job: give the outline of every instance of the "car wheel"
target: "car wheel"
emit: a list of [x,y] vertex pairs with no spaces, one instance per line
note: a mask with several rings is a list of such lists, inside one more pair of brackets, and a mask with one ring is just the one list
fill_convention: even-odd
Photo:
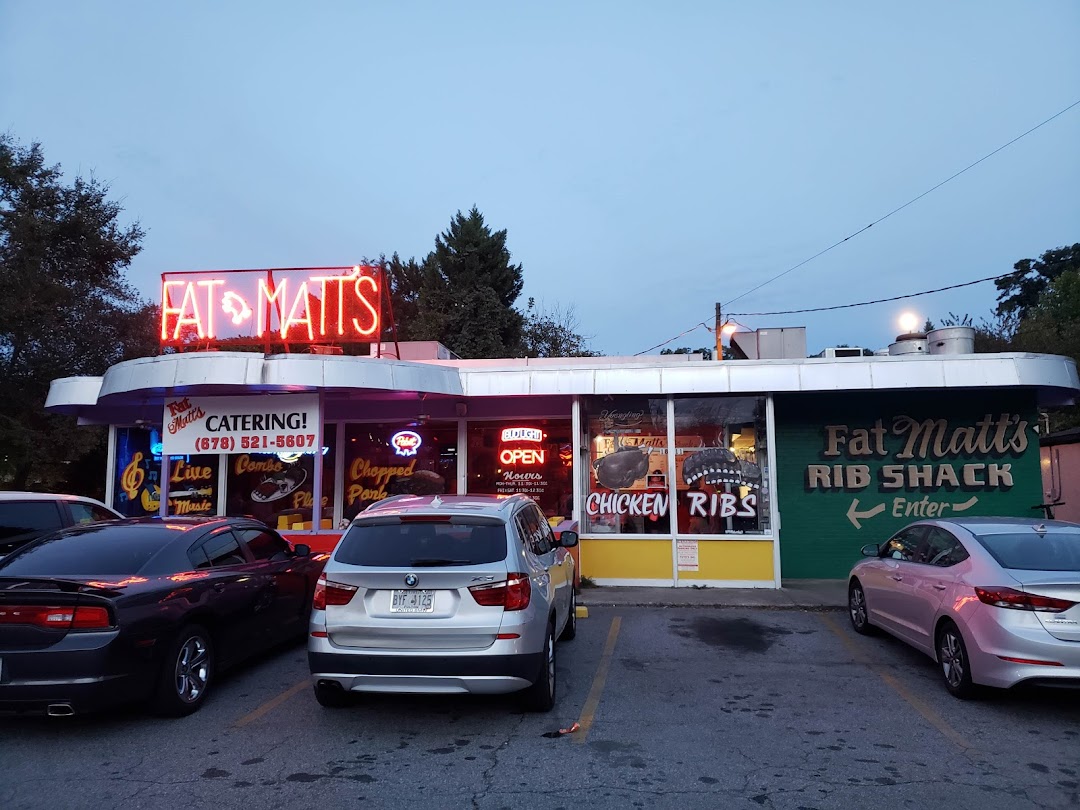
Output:
[[322,684],[315,684],[314,688],[315,698],[320,705],[326,708],[343,708],[349,706],[351,702],[351,693],[347,692],[342,688],[338,687],[332,687]]
[[849,586],[848,599],[849,616],[853,629],[858,633],[865,635],[872,635],[877,631],[869,622],[867,605],[865,593],[863,588],[858,580],[853,580]]
[[199,625],[188,625],[177,635],[170,646],[161,671],[153,705],[155,712],[167,716],[179,717],[190,714],[200,708],[205,699],[214,674],[214,653],[210,633]]
[[572,595],[568,618],[559,640],[562,641],[568,641],[574,639],[576,635],[577,626],[577,612],[576,591],[572,591]]
[[543,660],[537,680],[524,692],[523,703],[526,710],[533,712],[548,712],[554,707],[556,690],[556,659],[553,624],[549,624],[545,635]]
[[954,696],[964,700],[975,696],[977,688],[972,680],[970,661],[962,635],[955,624],[950,621],[943,624],[938,631],[936,647],[938,661],[947,690]]

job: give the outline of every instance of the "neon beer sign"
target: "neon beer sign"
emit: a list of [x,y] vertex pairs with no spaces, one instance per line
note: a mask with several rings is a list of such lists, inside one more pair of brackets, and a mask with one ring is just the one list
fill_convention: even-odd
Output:
[[391,437],[390,442],[391,446],[394,447],[396,454],[402,456],[415,456],[422,443],[422,437],[417,433],[410,430],[404,430],[396,433]]
[[357,265],[352,267],[212,272],[163,273],[160,336],[162,344],[175,346],[199,343],[257,343],[275,341],[294,343],[378,342],[381,330],[383,288],[381,270],[375,267]]
[[[542,448],[513,446],[509,447],[503,446],[500,451],[499,460],[504,466],[539,466],[544,464],[546,460],[546,450]],[[527,427],[512,427],[501,430],[501,443],[513,445],[523,443],[542,443],[545,435],[542,429]]]

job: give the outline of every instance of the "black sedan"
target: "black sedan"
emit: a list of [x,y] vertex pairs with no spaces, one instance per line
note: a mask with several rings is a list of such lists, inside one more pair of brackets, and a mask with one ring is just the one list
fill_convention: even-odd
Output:
[[157,713],[176,716],[189,714],[202,704],[219,670],[288,639],[306,636],[314,589],[324,561],[303,545],[294,546],[259,522],[244,518],[148,518],[70,528],[28,544],[0,561],[0,711],[36,711],[58,716],[106,708],[127,702],[148,701]]

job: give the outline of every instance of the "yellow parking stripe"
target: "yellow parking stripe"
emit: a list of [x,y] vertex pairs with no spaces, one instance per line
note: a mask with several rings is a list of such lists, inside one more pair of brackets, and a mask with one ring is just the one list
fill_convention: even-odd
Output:
[[264,703],[249,713],[240,718],[233,726],[237,728],[242,728],[260,719],[303,690],[312,688],[310,680],[304,680],[276,697]]
[[575,743],[580,744],[585,742],[594,719],[601,698],[621,624],[621,616],[615,616],[612,621],[604,649],[589,693],[578,722],[579,728],[573,738]]
[[973,744],[957,731],[927,703],[916,695],[883,667],[868,657],[863,652],[834,620],[826,614],[817,614],[821,620],[842,642],[856,662],[866,666],[877,675],[932,726],[951,742],[966,753],[977,753]]

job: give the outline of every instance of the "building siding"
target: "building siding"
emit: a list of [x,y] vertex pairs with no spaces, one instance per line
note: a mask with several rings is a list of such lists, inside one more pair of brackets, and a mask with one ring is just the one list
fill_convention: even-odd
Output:
[[[882,542],[902,527],[920,518],[987,515],[1037,517],[1043,513],[1030,508],[1042,502],[1040,463],[1035,392],[1025,389],[1001,389],[994,391],[979,391],[798,394],[776,396],[776,450],[782,574],[784,578],[838,578],[846,575],[865,544]],[[946,420],[939,445],[936,432],[923,448],[923,420]],[[898,475],[903,477],[903,487],[895,487]],[[940,422],[930,426],[938,432]],[[1007,424],[998,421],[1006,414]]]

